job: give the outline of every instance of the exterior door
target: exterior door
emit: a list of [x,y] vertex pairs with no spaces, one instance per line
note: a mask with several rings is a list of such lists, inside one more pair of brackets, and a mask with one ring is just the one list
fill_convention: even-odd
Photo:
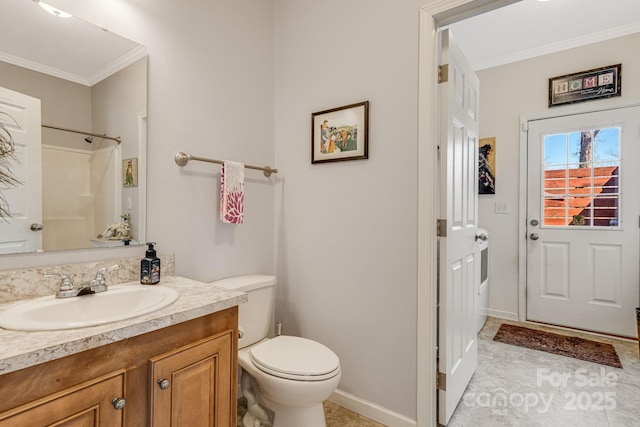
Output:
[[439,158],[440,178],[440,216],[441,220],[439,244],[440,251],[439,304],[439,353],[438,357],[439,385],[439,424],[447,424],[471,378],[477,365],[476,302],[479,280],[479,263],[475,237],[477,230],[477,165],[479,81],[448,30],[440,32],[441,50],[441,69],[446,81],[438,85],[441,116],[441,126]]
[[640,158],[640,106],[601,111],[529,122],[528,141],[527,272],[527,319],[552,324],[629,337],[636,337],[635,307],[639,304],[640,214],[640,170],[637,165]]
[[41,166],[41,109],[40,100],[23,94],[0,87],[0,120],[11,133],[14,140],[16,149],[15,153],[16,161],[11,163],[11,170],[20,183],[17,187],[8,189],[0,188],[8,203],[11,217],[8,221],[0,221],[0,254],[35,251],[42,248],[42,231],[37,229],[42,223],[42,206],[41,197],[42,189]]

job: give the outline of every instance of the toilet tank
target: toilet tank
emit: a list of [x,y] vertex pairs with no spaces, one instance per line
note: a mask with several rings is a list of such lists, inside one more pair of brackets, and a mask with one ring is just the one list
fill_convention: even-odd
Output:
[[240,338],[238,344],[239,348],[246,347],[255,343],[268,336],[271,324],[272,316],[274,310],[275,290],[276,279],[275,276],[263,275],[247,275],[233,277],[212,282],[212,285],[232,290],[246,292],[248,295],[248,302],[244,303],[239,306],[239,328],[242,334],[242,338]]

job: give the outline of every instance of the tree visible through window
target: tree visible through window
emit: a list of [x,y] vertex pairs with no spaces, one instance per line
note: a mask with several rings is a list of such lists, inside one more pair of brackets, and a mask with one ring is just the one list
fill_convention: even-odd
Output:
[[581,130],[562,133],[545,135],[543,140],[544,160],[542,179],[543,187],[544,226],[565,227],[573,226],[594,227],[615,227],[619,226],[620,127]]

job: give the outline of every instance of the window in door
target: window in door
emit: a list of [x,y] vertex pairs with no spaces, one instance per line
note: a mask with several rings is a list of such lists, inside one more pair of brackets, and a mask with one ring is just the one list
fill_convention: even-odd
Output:
[[619,227],[620,182],[620,127],[609,127],[598,129],[584,129],[562,133],[547,134],[543,138],[543,170],[542,176],[543,200],[543,226],[572,228],[579,227]]

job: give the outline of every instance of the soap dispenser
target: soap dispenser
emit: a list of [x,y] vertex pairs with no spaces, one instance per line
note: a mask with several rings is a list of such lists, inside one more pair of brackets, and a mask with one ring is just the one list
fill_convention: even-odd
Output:
[[147,242],[148,247],[145,258],[141,260],[140,281],[141,284],[156,284],[160,282],[160,260],[157,256],[154,248],[155,242]]

